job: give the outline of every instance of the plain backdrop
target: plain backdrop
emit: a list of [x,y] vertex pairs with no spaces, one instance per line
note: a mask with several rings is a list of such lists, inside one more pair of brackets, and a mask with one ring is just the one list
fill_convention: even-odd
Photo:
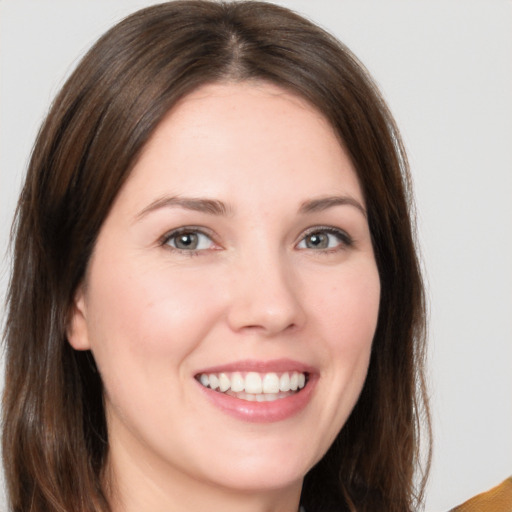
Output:
[[[512,2],[505,0],[285,0],[278,2],[306,15],[335,34],[355,52],[377,80],[400,126],[410,158],[417,199],[419,231],[430,302],[430,380],[434,431],[434,457],[426,507],[426,511],[444,511],[512,475],[512,44]],[[134,10],[155,2],[140,0],[0,0],[0,252],[6,253],[10,223],[34,137],[54,95],[86,49],[111,25]],[[2,258],[0,296],[4,297],[10,261]]]

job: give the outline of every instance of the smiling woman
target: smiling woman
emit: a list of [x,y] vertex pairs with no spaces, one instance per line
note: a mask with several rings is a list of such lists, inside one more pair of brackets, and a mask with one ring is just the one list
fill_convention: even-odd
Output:
[[[264,82],[208,84],[184,97],[160,123],[118,195],[98,235],[83,286],[79,288],[68,338],[74,349],[92,351],[104,385],[110,444],[109,456],[118,485],[139,494],[140,460],[159,460],[153,479],[158,480],[161,466],[165,467],[168,492],[173,485],[191,492],[197,479],[216,487],[258,492],[277,488],[298,499],[303,477],[328,449],[353,408],[365,380],[379,306],[379,278],[356,172],[329,124],[311,107],[294,95]],[[122,511],[137,499],[131,492],[122,498]],[[351,201],[321,200],[334,191]],[[176,195],[179,199],[153,202],[162,194]],[[221,201],[222,209],[210,208]]]
[[109,31],[89,52],[60,92],[37,140],[17,212],[14,267],[9,296],[3,454],[12,511],[197,511],[201,510],[297,512],[301,503],[308,511],[413,511],[421,499],[422,485],[412,486],[418,465],[419,416],[427,410],[423,383],[424,303],[408,207],[410,199],[407,164],[394,122],[364,69],[343,45],[309,22],[280,7],[257,2],[227,3],[176,1],[139,11]]

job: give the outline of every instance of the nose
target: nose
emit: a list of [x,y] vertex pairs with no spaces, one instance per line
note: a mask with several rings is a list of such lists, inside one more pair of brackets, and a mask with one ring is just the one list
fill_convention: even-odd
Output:
[[231,298],[228,316],[228,323],[235,332],[254,332],[266,337],[270,337],[280,333],[299,329],[305,323],[305,312],[302,301],[301,286],[300,280],[293,268],[279,257],[267,254],[262,257],[253,256],[239,263],[231,276]]

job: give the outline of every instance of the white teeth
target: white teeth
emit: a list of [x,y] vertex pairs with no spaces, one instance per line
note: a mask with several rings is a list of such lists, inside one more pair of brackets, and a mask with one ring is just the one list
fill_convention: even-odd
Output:
[[231,382],[230,380],[225,373],[221,373],[219,376],[219,388],[221,392],[224,392],[231,388]]
[[285,373],[281,376],[280,381],[280,390],[284,392],[289,391],[290,389],[290,377],[288,373]]
[[259,374],[255,372],[250,372],[246,374],[245,383],[245,392],[255,394],[261,394],[263,390],[262,387],[262,380]]
[[214,374],[210,374],[209,377],[209,385],[211,389],[216,390],[219,386],[219,381],[218,377]]
[[231,390],[234,392],[239,392],[244,391],[245,387],[245,382],[243,377],[240,373],[236,372],[231,376]]
[[204,374],[200,374],[198,377],[199,382],[204,386],[225,393],[236,395],[244,399],[261,401],[270,400],[274,400],[276,395],[282,399],[282,393],[288,393],[302,389],[306,384],[306,374],[301,372],[286,372],[280,375],[274,372],[265,373],[249,372],[245,376],[240,372],[232,372],[234,373]]
[[294,391],[297,390],[298,386],[298,373],[294,371],[290,379],[290,389]]
[[274,394],[279,392],[279,378],[276,373],[266,373],[263,379],[262,387],[263,393],[274,393]]

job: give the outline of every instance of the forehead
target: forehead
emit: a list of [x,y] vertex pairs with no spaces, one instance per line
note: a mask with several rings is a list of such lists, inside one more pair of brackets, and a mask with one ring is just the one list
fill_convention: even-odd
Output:
[[[238,82],[232,81],[206,84],[198,88],[178,101],[166,116],[167,118],[172,117],[175,122],[183,116],[199,112],[203,115],[205,108],[217,112],[221,111],[228,117],[232,114],[236,114],[249,111],[255,118],[259,112],[263,118],[267,112],[266,107],[272,108],[276,114],[284,112],[288,114],[293,110],[297,116],[301,110],[304,116],[316,118],[319,123],[328,123],[323,115],[308,101],[294,92],[269,82],[260,80]],[[259,108],[255,110],[251,108],[255,106]]]
[[[150,187],[166,189],[164,193],[221,196],[239,194],[249,182],[253,188],[248,191],[256,192],[255,183],[260,186],[258,190],[273,196],[290,192],[290,188],[309,194],[343,191],[348,187],[357,196],[361,196],[358,180],[351,162],[331,125],[320,112],[299,96],[274,85],[262,82],[212,84],[201,87],[178,102],[165,117],[149,140],[128,181],[137,184],[135,188],[141,191]],[[287,190],[275,190],[273,184],[288,182]]]

